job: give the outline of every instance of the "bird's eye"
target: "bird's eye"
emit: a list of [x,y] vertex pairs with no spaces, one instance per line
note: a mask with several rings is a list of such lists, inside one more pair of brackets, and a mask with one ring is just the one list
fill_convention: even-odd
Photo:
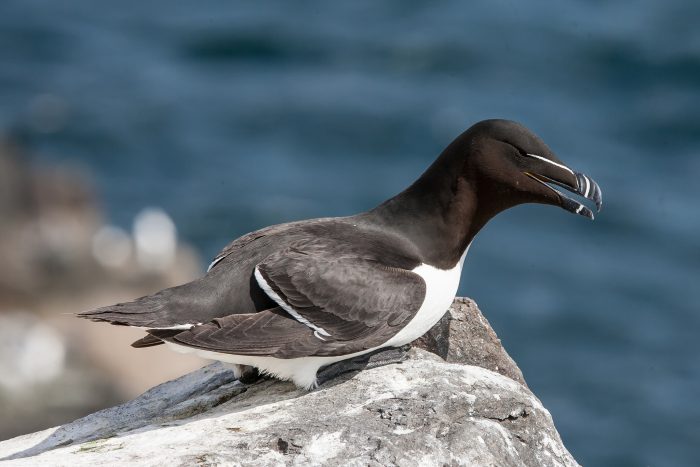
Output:
[[528,155],[527,151],[524,150],[515,145],[504,141],[504,143],[510,146],[517,151],[519,155],[524,157]]

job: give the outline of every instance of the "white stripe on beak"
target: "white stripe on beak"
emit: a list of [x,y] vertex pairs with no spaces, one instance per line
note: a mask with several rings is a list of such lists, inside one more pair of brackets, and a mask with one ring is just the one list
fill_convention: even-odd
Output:
[[569,168],[563,165],[550,160],[538,155],[527,153],[526,154],[526,155],[540,160],[565,170],[574,175],[574,172]]

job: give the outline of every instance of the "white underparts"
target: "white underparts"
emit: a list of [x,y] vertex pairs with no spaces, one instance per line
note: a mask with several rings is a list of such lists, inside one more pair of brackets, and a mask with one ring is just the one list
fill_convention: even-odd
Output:
[[229,364],[248,365],[258,368],[261,372],[275,377],[279,379],[291,381],[300,388],[311,389],[316,388],[316,376],[319,369],[330,364],[373,351],[375,348],[347,355],[328,357],[313,356],[289,359],[282,359],[266,356],[251,356],[230,354],[204,350],[186,346],[173,342],[165,342],[166,346],[179,353],[192,353],[202,358],[221,361]]
[[241,376],[243,372],[243,365],[238,364],[234,363],[229,363],[223,362],[225,367],[229,368],[233,373],[235,379],[239,379]]
[[413,272],[421,276],[425,282],[426,292],[424,300],[419,310],[409,323],[381,347],[398,346],[408,344],[421,336],[434,326],[442,317],[451,305],[456,295],[460,280],[463,263],[469,248],[469,244],[457,264],[452,269],[444,270],[425,264],[419,266],[413,269]]
[[[254,366],[264,373],[285,380],[289,380],[302,388],[311,389],[316,387],[316,376],[319,369],[336,362],[371,352],[380,348],[400,346],[411,342],[421,336],[439,321],[452,304],[458,288],[463,263],[469,248],[468,245],[458,263],[447,271],[423,263],[411,271],[422,277],[426,286],[426,293],[423,303],[411,321],[393,337],[382,345],[351,354],[325,357],[321,356],[312,356],[288,359],[282,359],[266,356],[237,355],[204,350],[186,346],[171,342],[165,342],[171,349],[183,353],[193,353],[203,358],[217,360],[232,364]],[[300,322],[314,329],[316,337],[329,336],[327,332],[311,323],[297,313],[272,290],[256,268],[255,275],[257,282],[266,293],[287,312]]]
[[322,328],[315,325],[301,315],[284,301],[269,285],[260,272],[257,266],[256,266],[254,274],[258,284],[269,297],[273,300],[288,313],[298,321],[303,324],[314,330],[314,335],[321,340],[326,340],[321,337],[322,336],[330,337],[330,334]]

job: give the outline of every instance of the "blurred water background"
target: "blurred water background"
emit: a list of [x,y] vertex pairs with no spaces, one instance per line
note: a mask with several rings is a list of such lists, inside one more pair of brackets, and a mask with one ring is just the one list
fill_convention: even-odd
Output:
[[[28,153],[33,167],[69,166],[89,173],[108,221],[122,237],[145,206],[156,206],[171,216],[179,238],[200,252],[199,268],[232,238],[266,225],[304,218],[351,214],[370,208],[409,185],[454,136],[479,119],[497,117],[518,120],[535,131],[572,167],[594,177],[604,191],[604,209],[595,222],[546,206],[522,206],[498,216],[476,239],[466,264],[459,293],[476,300],[523,371],[530,386],[550,411],[568,449],[585,465],[691,465],[697,461],[700,438],[699,287],[700,269],[698,187],[700,160],[700,3],[691,0],[582,2],[512,1],[381,2],[184,2],[4,0],[0,5],[0,130]],[[86,286],[81,281],[70,290],[79,295]]]

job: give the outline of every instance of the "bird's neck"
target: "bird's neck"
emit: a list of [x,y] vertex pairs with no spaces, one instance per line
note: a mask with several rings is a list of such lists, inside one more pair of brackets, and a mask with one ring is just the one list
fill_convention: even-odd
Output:
[[482,196],[478,184],[470,180],[469,173],[464,171],[464,159],[450,154],[448,148],[422,176],[407,189],[367,213],[374,223],[378,223],[385,229],[393,230],[413,243],[419,249],[423,262],[442,269],[450,269],[456,265],[464,252],[481,228],[500,210],[489,196]]

